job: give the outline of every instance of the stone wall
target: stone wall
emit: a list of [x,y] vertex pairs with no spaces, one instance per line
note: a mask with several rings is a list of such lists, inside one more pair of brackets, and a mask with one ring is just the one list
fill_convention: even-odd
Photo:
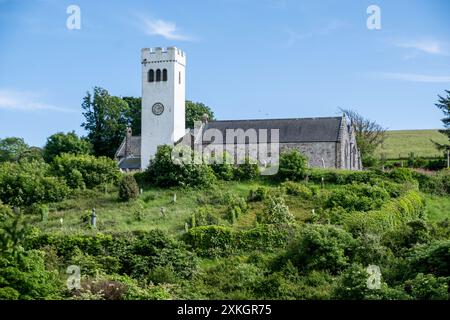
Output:
[[312,143],[284,143],[280,144],[280,148],[281,152],[285,152],[289,150],[295,149],[300,151],[304,155],[308,158],[309,164],[310,167],[329,168],[336,168],[336,142],[314,142]]

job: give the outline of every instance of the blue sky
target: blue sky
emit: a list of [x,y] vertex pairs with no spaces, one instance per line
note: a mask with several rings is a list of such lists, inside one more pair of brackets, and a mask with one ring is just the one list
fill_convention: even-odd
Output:
[[[49,135],[59,131],[75,131],[82,135],[81,99],[94,86],[105,87],[112,95],[140,96],[140,48],[176,45],[187,53],[187,99],[203,102],[212,107],[218,119],[274,118],[328,116],[336,116],[338,107],[351,108],[391,129],[415,129],[440,128],[442,115],[434,105],[438,95],[450,88],[450,2],[443,0],[350,1],[332,0],[313,1],[285,0],[110,1],[0,0],[0,137],[21,136],[31,145],[42,146]],[[67,8],[72,3],[81,8],[81,30],[70,30],[66,28]],[[369,30],[366,25],[368,5],[377,4],[381,10],[381,30]]]

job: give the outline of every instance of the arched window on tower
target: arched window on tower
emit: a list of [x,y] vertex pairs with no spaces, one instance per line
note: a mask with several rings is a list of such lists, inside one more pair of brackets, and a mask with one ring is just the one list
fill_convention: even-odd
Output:
[[148,73],[148,82],[154,82],[154,70],[152,69],[150,69]]
[[161,81],[161,71],[162,70],[158,69],[156,71],[156,80],[157,82]]
[[168,78],[167,69],[163,69],[163,79],[161,80],[166,81],[168,80]]

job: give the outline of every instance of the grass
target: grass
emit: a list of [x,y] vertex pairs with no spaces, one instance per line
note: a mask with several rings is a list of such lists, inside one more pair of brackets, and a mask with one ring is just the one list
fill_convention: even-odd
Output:
[[415,154],[415,156],[428,158],[441,157],[442,153],[437,150],[431,140],[440,143],[448,143],[448,138],[437,130],[395,130],[391,131],[387,131],[387,137],[384,143],[376,152],[379,158],[384,153],[387,159],[394,159],[407,158],[411,152]]
[[426,214],[429,220],[434,221],[439,221],[448,218],[450,219],[450,197],[446,196],[438,196],[426,195]]

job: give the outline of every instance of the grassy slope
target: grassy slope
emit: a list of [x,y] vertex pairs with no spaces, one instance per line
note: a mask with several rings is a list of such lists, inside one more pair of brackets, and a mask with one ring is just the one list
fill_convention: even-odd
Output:
[[426,214],[429,219],[433,221],[438,221],[443,220],[447,218],[450,219],[450,197],[442,196],[436,196],[426,195]]
[[433,157],[442,155],[434,146],[431,140],[441,143],[449,142],[445,135],[441,134],[438,130],[401,130],[397,131],[387,131],[387,138],[383,145],[376,151],[378,156],[385,152],[387,159],[407,158],[410,152],[413,152],[416,156],[425,157]]
[[[137,201],[123,202],[118,201],[117,190],[106,194],[102,192],[86,191],[73,198],[51,206],[47,222],[41,222],[38,216],[29,216],[33,224],[43,230],[61,234],[76,233],[89,233],[93,232],[80,221],[83,214],[90,214],[92,208],[96,207],[97,219],[97,230],[103,232],[119,232],[141,230],[150,230],[156,228],[165,230],[174,235],[181,235],[185,230],[185,223],[196,210],[203,206],[207,206],[212,214],[219,218],[222,225],[230,225],[226,218],[227,206],[208,203],[215,193],[228,191],[240,196],[247,198],[249,191],[260,186],[261,182],[222,182],[218,188],[205,190],[185,189],[150,189],[143,192]],[[286,201],[291,211],[298,221],[302,221],[308,218],[311,212],[312,204],[294,197],[287,197]],[[262,211],[264,206],[262,202],[251,202],[249,206],[249,211],[241,216],[233,227],[239,229],[250,228],[255,225],[256,214]],[[173,204],[173,196],[175,192],[178,200]],[[165,216],[160,215],[162,206],[165,211]],[[142,212],[140,220],[136,212]],[[62,226],[60,221],[61,217],[63,221]]]

